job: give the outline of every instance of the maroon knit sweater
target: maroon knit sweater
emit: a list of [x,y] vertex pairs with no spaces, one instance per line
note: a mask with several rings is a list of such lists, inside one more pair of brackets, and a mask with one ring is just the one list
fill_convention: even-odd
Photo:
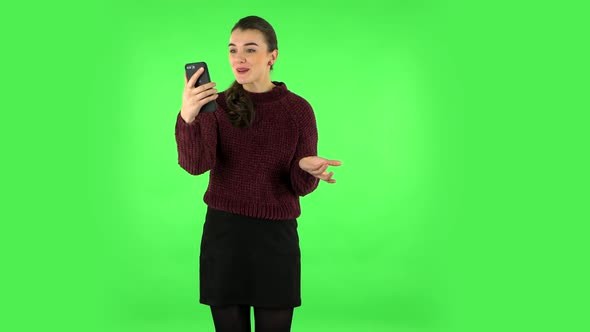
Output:
[[204,196],[204,203],[213,208],[251,217],[276,220],[293,219],[301,215],[299,197],[311,193],[318,185],[319,179],[300,169],[298,162],[303,157],[317,155],[317,131],[315,117],[311,106],[306,100],[288,90],[283,82],[273,82],[277,85],[271,91],[263,93],[248,93],[254,103],[255,111],[253,125],[248,128],[236,128],[230,122],[226,112],[225,92],[219,93],[217,111],[212,113],[200,113],[193,122],[187,125],[178,112],[175,130],[179,165],[190,174],[198,175],[210,170],[208,188]]

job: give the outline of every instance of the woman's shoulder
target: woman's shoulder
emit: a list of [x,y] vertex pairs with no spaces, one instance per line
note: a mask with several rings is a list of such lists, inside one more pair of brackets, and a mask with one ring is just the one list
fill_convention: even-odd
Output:
[[305,98],[298,94],[291,92],[289,94],[289,98],[294,102],[301,105],[303,107],[307,108],[311,108],[311,104]]
[[307,99],[296,93],[289,91],[287,98],[287,105],[289,105],[288,113],[293,119],[297,123],[301,126],[308,126],[315,122],[315,116],[314,111],[311,105]]
[[[304,112],[313,112],[312,106],[311,105],[308,101],[307,99],[300,95],[299,94],[287,89],[287,97],[289,100],[289,104],[294,108],[300,109]],[[286,90],[286,85],[285,88]]]

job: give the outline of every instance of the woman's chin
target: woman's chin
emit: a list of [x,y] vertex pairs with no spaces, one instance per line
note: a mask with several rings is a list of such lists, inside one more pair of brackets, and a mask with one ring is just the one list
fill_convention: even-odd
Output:
[[236,80],[239,84],[243,84],[242,85],[247,83],[249,82],[245,79],[241,77],[236,77]]

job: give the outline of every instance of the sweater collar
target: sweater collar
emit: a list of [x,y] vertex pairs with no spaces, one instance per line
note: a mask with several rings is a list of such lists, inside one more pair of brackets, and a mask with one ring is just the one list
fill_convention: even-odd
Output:
[[288,91],[286,84],[282,82],[272,81],[276,86],[269,91],[261,93],[247,92],[249,91],[244,90],[251,98],[254,103],[258,103],[271,102],[279,99],[286,95]]

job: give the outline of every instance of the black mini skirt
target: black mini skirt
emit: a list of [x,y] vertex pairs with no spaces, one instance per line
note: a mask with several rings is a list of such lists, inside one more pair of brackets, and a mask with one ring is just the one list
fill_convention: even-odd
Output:
[[299,239],[296,219],[284,220],[270,220],[248,217],[224,211],[208,208],[201,241],[199,274],[200,278],[200,303],[215,306],[219,306],[236,304],[267,308],[289,308],[301,306],[300,286],[301,272]]

